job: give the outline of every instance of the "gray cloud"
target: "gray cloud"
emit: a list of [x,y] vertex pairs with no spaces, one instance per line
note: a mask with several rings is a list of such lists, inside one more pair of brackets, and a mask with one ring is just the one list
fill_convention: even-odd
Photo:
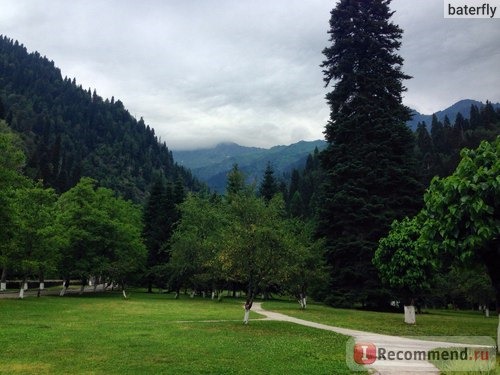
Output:
[[[2,0],[0,7],[0,32],[53,59],[65,75],[76,78],[84,87],[96,88],[101,96],[119,98],[136,118],[142,116],[172,148],[192,148],[227,141],[262,147],[321,138],[328,115],[320,65],[323,58],[321,51],[328,43],[328,22],[334,2],[327,0],[241,0],[151,0],[65,1],[35,2],[28,0]],[[401,53],[405,59],[404,71],[414,77],[406,83],[405,103],[425,113],[441,109],[460,99],[466,98],[500,100],[500,77],[496,71],[500,65],[498,20],[452,20],[443,18],[442,2],[434,0],[394,0],[392,6],[396,11],[394,19],[405,31]]]

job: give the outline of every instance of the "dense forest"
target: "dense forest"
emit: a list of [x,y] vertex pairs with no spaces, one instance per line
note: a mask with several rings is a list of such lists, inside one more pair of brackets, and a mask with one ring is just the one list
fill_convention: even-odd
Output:
[[[457,166],[460,159],[460,151],[464,148],[474,149],[484,140],[493,141],[500,133],[500,108],[495,110],[489,100],[482,107],[472,104],[467,114],[458,113],[453,123],[445,116],[443,123],[434,114],[430,124],[419,122],[414,134],[415,141],[414,152],[417,163],[416,167],[421,185],[426,189],[429,185],[431,180],[434,176],[445,177],[451,174]],[[322,204],[319,199],[321,192],[321,187],[324,181],[324,172],[321,166],[321,153],[317,150],[307,158],[304,168],[294,169],[289,176],[280,177],[279,181],[286,184],[285,195],[287,205],[295,216],[310,217],[314,215]]]
[[117,191],[124,197],[142,203],[155,177],[159,175],[174,183],[179,178],[188,189],[195,190],[201,187],[188,170],[177,165],[165,143],[160,142],[153,129],[146,125],[142,118],[138,120],[131,116],[120,100],[102,98],[94,91],[83,89],[74,78],[63,77],[54,63],[36,52],[28,53],[26,47],[2,35],[0,41],[0,118],[5,119],[12,129],[22,135],[27,153],[26,173],[30,178],[42,180],[45,186],[53,187],[58,193],[63,192],[76,185],[82,176],[93,177],[101,185]]
[[[399,47],[398,41],[376,60],[391,67],[373,65],[369,55],[381,53],[375,45],[343,55],[344,46],[353,48],[344,32],[353,20],[363,23],[372,16],[358,18],[332,12],[332,45],[324,50],[325,83],[337,82],[327,98],[332,114],[325,131],[328,148],[309,154],[303,169],[294,169],[288,176],[276,176],[271,161],[263,161],[261,184],[248,185],[246,177],[236,164],[228,175],[225,195],[207,191],[187,170],[175,164],[172,154],[145,122],[130,115],[120,100],[100,98],[95,91],[82,89],[74,79],[64,78],[53,62],[7,37],[0,38],[0,140],[2,148],[0,191],[2,210],[0,257],[3,285],[8,276],[21,279],[54,277],[86,283],[90,279],[111,283],[132,283],[155,289],[219,295],[224,290],[246,293],[248,311],[258,293],[267,298],[275,294],[292,294],[304,309],[308,295],[335,306],[388,308],[390,301],[411,298],[435,306],[486,304],[495,298],[488,266],[476,259],[467,265],[449,260],[433,266],[428,260],[445,258],[437,251],[422,258],[407,238],[417,239],[431,209],[426,202],[447,191],[439,189],[475,173],[467,162],[476,155],[461,150],[479,148],[478,155],[495,156],[495,141],[500,133],[500,111],[487,102],[483,107],[472,105],[468,114],[458,114],[455,119],[433,117],[431,124],[419,123],[414,133],[405,125],[412,113],[401,103],[402,81],[407,78],[398,67],[403,63],[395,52]],[[384,268],[396,255],[416,261],[421,278],[416,280]],[[389,71],[386,78],[375,75],[365,81],[344,66],[357,66],[360,60],[366,65],[361,72]],[[395,42],[401,37],[401,29],[383,24]],[[391,17],[386,5],[364,11]],[[402,261],[394,266],[411,275]],[[428,234],[426,245],[440,241]],[[394,91],[386,97],[386,84]],[[489,140],[494,146],[486,146],[480,142]]]

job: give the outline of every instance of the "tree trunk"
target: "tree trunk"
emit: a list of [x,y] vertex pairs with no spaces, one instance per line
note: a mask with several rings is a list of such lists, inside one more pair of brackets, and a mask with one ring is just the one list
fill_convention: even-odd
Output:
[[69,286],[70,281],[68,280],[70,279],[65,279],[63,283],[63,287],[60,293],[61,298],[63,296],[64,296]]
[[86,284],[86,280],[84,279],[82,279],[81,287],[79,293],[79,295],[81,295],[85,292],[84,291]]
[[43,291],[44,289],[44,276],[42,272],[41,272],[39,276],[39,287],[37,293],[37,297],[40,297],[42,289]]
[[126,299],[128,298],[126,292],[125,287],[125,283],[122,279],[122,293],[124,298]]
[[404,312],[405,318],[404,320],[406,324],[416,324],[415,309],[414,303],[413,299],[412,299],[409,304],[405,304],[404,307]]
[[249,316],[250,312],[253,302],[253,293],[250,293],[247,297],[247,299],[244,307],[245,309],[244,318],[243,322],[245,325],[248,324],[249,320]]
[[7,267],[3,267],[0,281],[0,291],[5,291],[6,289],[6,281],[7,271]]
[[307,298],[305,293],[299,293],[298,297],[298,302],[302,310],[305,310],[307,305]]
[[152,290],[153,284],[151,280],[148,280],[148,291],[146,292],[151,293],[152,293]]
[[24,291],[26,290],[25,288],[26,280],[25,278],[21,281],[20,286],[19,294],[18,298],[21,299],[25,298],[24,297]]
[[254,276],[250,275],[250,279],[249,281],[247,297],[246,302],[244,307],[245,309],[243,324],[248,324],[250,311],[253,303],[254,298],[253,281],[253,277]]
[[499,325],[497,329],[497,350],[500,355],[500,239],[495,239],[492,243],[490,247],[484,250],[483,257],[483,261],[488,271],[488,273],[492,282],[492,285],[495,291],[496,303],[497,312],[499,316]]
[[497,329],[497,350],[499,355],[500,353],[500,308],[497,309],[499,321]]

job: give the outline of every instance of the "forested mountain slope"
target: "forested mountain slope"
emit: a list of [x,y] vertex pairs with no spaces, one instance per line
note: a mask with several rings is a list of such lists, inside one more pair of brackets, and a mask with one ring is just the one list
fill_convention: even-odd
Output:
[[53,187],[59,192],[66,191],[77,183],[83,175],[97,179],[101,185],[113,189],[125,197],[138,202],[142,201],[155,175],[163,175],[170,181],[181,179],[189,189],[198,189],[200,185],[187,169],[177,165],[165,143],[160,142],[153,129],[146,125],[142,119],[137,120],[126,110],[122,102],[114,99],[103,99],[94,91],[83,89],[74,79],[64,78],[54,63],[36,52],[30,54],[23,45],[4,36],[0,36],[0,118],[5,118],[12,129],[20,133],[26,142],[28,162],[25,171],[30,177],[43,180],[45,185]]
[[306,163],[307,158],[317,147],[320,151],[325,148],[327,142],[320,140],[315,141],[302,141],[286,146],[276,146],[269,149],[246,147],[233,143],[222,143],[212,148],[187,151],[173,151],[174,158],[182,165],[191,169],[194,175],[216,191],[223,192],[226,186],[227,175],[234,164],[238,164],[239,168],[243,171],[249,183],[259,183],[264,173],[267,163],[270,162],[274,170],[275,175],[280,178],[285,174],[289,175],[294,168],[302,169]]

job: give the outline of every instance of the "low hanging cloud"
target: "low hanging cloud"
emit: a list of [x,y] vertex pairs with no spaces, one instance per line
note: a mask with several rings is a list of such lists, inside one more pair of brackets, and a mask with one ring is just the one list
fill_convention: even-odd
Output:
[[[0,33],[15,39],[55,61],[65,76],[76,77],[78,84],[96,89],[101,96],[120,99],[134,116],[143,118],[172,149],[184,149],[210,146],[222,141],[232,141],[247,145],[264,147],[320,138],[329,113],[324,97],[327,91],[323,86],[320,64],[323,59],[322,49],[328,45],[328,23],[334,2],[327,0],[232,1],[228,0],[66,1],[35,2],[28,0],[2,0],[0,16]],[[396,12],[393,20],[404,29],[402,55],[405,59],[404,71],[415,78],[406,82],[405,103],[424,113],[436,111],[464,98],[499,100],[500,94],[500,77],[497,70],[500,65],[498,20],[455,20],[443,18],[442,2],[432,0],[394,0],[391,6]]]

